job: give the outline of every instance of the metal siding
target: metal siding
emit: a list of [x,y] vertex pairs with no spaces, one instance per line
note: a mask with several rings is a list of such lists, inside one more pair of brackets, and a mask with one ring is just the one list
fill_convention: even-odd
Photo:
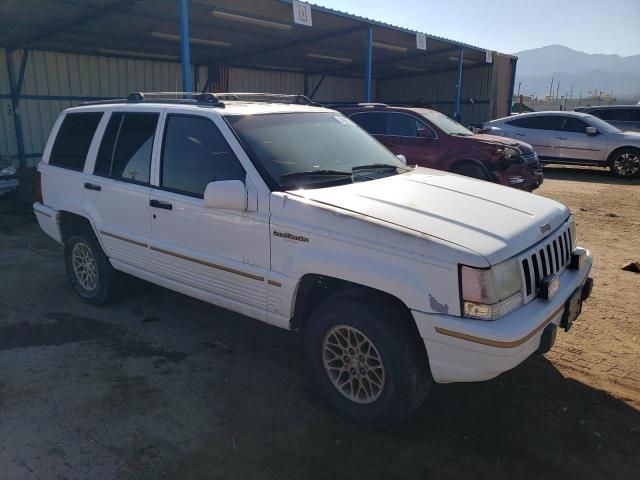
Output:
[[229,68],[229,91],[234,92],[282,93],[283,94],[302,94],[304,91],[304,73],[264,70],[260,70],[240,68]]
[[[378,93],[380,102],[404,102],[408,103],[420,101],[449,116],[453,116],[456,73],[455,69],[450,71],[428,74],[403,78],[383,80],[379,81]],[[487,65],[482,67],[463,69],[461,102],[462,121],[466,125],[479,123],[490,119],[491,66]],[[469,100],[474,99],[473,105]]]
[[[325,102],[365,102],[365,78],[359,78],[332,76],[326,76],[323,82],[313,98],[314,101]],[[322,77],[322,75],[309,75],[308,80],[308,91],[312,92]],[[372,93],[376,91],[377,85],[377,81],[373,78],[371,87]]]
[[[22,95],[72,96],[93,97],[123,97],[132,91],[175,91],[179,83],[180,65],[176,63],[156,61],[92,56],[54,52],[31,51],[26,66]],[[21,117],[24,133],[25,151],[27,155],[42,153],[50,130],[61,110],[80,104],[83,100],[62,100],[24,99],[20,100]],[[0,115],[0,155],[17,155],[17,150],[10,99],[2,99],[2,115]],[[6,68],[0,68],[0,94],[8,95],[10,91]],[[26,165],[36,165],[38,158],[29,158]],[[5,51],[1,49],[0,60],[6,65]]]

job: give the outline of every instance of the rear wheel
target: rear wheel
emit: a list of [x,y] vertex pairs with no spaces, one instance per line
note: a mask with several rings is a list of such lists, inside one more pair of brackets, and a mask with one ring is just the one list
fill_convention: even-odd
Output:
[[640,150],[631,148],[625,148],[614,153],[610,163],[610,169],[613,175],[623,178],[629,178],[637,176],[640,174]]
[[96,305],[104,304],[111,298],[114,288],[114,280],[115,272],[108,259],[102,250],[93,232],[88,229],[79,229],[71,234],[65,241],[65,262],[67,275],[76,293],[89,302]]
[[485,169],[478,165],[473,163],[468,162],[457,166],[453,171],[455,173],[473,178],[487,181],[491,180],[488,175]]
[[427,395],[432,381],[422,340],[401,316],[405,313],[372,297],[352,297],[340,295],[329,299],[316,308],[305,331],[305,344],[315,382],[320,393],[329,404],[339,412],[356,420],[383,426],[392,424],[408,416],[422,404]]

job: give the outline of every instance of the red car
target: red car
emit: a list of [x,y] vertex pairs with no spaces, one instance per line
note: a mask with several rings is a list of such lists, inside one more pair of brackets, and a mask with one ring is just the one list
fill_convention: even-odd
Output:
[[532,191],[543,183],[543,174],[536,153],[529,144],[508,138],[474,133],[440,112],[423,108],[394,107],[383,104],[360,104],[356,106],[340,108],[341,112],[349,117],[393,152],[406,158],[408,164],[444,170],[525,190]]

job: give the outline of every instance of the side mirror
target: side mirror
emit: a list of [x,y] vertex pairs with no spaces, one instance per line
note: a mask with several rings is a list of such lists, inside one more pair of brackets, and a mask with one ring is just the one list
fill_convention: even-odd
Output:
[[407,160],[405,156],[401,154],[396,155],[396,157],[405,165],[407,165]]
[[598,130],[595,127],[589,126],[585,128],[585,132],[588,136],[589,135],[593,136],[598,134]]
[[236,180],[230,180],[226,181],[218,181],[207,184],[204,194],[204,205],[209,208],[222,209],[245,211],[247,208],[247,190],[243,182]]
[[431,130],[428,128],[424,127],[422,128],[418,128],[417,131],[417,136],[421,138],[429,138],[429,139],[433,138],[433,134]]

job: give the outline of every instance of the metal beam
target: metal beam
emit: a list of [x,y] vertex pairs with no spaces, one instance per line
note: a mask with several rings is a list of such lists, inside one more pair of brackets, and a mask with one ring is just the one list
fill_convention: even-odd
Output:
[[326,77],[326,75],[322,75],[322,76],[313,90],[310,96],[308,97],[312,100],[317,91],[319,89]]
[[372,64],[372,52],[373,32],[373,28],[370,24],[366,33],[365,52],[366,57],[365,66],[365,102],[371,102]]
[[[428,57],[459,50],[456,48],[447,47],[442,49],[418,53],[389,59],[375,62],[372,66],[379,67],[377,66],[385,65],[417,58]],[[329,74],[334,74],[356,69],[365,68],[366,62],[354,64],[329,70],[326,69],[307,72],[310,74],[324,73]]]
[[188,10],[188,0],[180,0],[180,30],[181,54],[182,88],[184,92],[192,92],[191,75],[190,55],[189,44],[189,33]]
[[17,88],[17,84],[14,73],[13,63],[11,58],[13,52],[7,49],[6,50],[6,60],[9,79],[13,117],[18,151],[19,165],[20,169],[26,167],[26,158],[24,144],[24,139],[19,107],[19,92]]
[[262,49],[253,51],[248,51],[244,53],[225,57],[217,59],[218,62],[232,62],[241,59],[254,57],[260,55],[265,55],[292,48],[302,45],[306,45],[329,39],[338,37],[361,31],[366,29],[366,26],[359,25],[359,26],[346,29],[334,32],[329,32],[318,35],[294,42],[290,41]]
[[24,40],[23,44],[30,47],[46,39],[74,28],[84,27],[88,24],[96,21],[113,12],[121,10],[128,7],[134,3],[134,0],[118,0],[118,1],[97,9],[89,13],[65,23],[62,23],[52,18],[52,22],[55,26]]
[[511,71],[512,75],[509,95],[508,100],[507,115],[511,115],[512,111],[513,101],[513,97],[515,85],[517,58],[511,58]]
[[460,106],[461,90],[462,74],[464,49],[460,46],[458,50],[457,68],[455,88],[455,100],[454,119],[459,122],[461,118]]

